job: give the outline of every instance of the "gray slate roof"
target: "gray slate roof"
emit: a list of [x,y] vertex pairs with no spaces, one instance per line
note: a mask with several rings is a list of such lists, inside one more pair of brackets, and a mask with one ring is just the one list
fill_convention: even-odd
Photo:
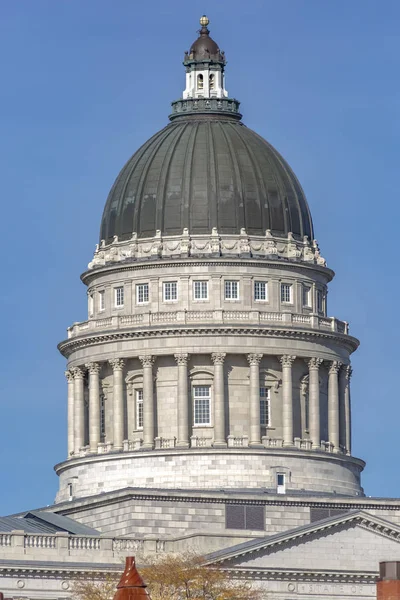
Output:
[[68,517],[45,511],[36,511],[34,510],[17,517],[11,516],[0,517],[0,532],[5,533],[14,530],[22,530],[28,533],[36,534],[46,533],[53,534],[57,532],[67,532],[73,535],[82,535],[99,536],[100,532],[90,527],[88,527]]

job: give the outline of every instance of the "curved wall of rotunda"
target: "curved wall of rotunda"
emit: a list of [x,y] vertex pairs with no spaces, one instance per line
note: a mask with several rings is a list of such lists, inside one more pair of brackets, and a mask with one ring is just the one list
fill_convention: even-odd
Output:
[[[261,489],[271,493],[310,492],[355,495],[363,494],[359,477],[365,463],[351,455],[350,354],[359,346],[345,322],[327,315],[327,287],[334,275],[321,256],[317,242],[306,235],[312,233],[312,222],[305,195],[289,166],[269,144],[241,124],[237,100],[230,100],[222,87],[215,96],[210,86],[205,97],[188,76],[185,100],[173,104],[173,125],[150,139],[124,167],[111,190],[102,219],[102,232],[107,231],[82,277],[88,293],[88,320],[72,325],[59,349],[68,360],[68,456],[56,469],[61,481],[57,502],[131,486],[173,489]],[[185,55],[187,75],[212,71],[213,60],[222,74],[225,66],[224,54],[218,51],[211,61]],[[229,228],[226,213],[234,212]],[[202,27],[202,38],[207,38],[209,29]]]

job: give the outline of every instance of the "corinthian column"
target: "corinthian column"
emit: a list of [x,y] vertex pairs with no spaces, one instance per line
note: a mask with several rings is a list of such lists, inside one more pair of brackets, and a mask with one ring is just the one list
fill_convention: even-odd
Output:
[[309,375],[309,429],[311,442],[313,448],[320,448],[321,443],[320,430],[320,396],[319,373],[319,367],[323,361],[321,359],[313,357],[308,361]]
[[123,377],[124,359],[113,359],[108,361],[113,370],[113,437],[114,435],[113,444],[114,450],[122,450],[123,446],[124,428],[124,413],[123,390]]
[[222,447],[226,447],[227,445],[225,437],[225,413],[224,390],[224,362],[226,355],[225,353],[212,353],[211,357],[214,364],[214,441],[213,446]]
[[79,455],[80,450],[84,445],[84,370],[78,366],[72,369],[74,380],[74,451],[75,455]]
[[344,401],[345,423],[345,445],[347,454],[351,455],[351,404],[350,385],[350,381],[352,374],[352,369],[350,365],[345,367],[345,375],[346,383],[344,391]]
[[68,424],[68,458],[71,458],[71,455],[74,454],[74,390],[74,379],[72,370],[66,370],[65,374],[68,384],[68,402],[67,406]]
[[146,355],[138,357],[142,363],[143,371],[143,448],[152,449],[154,446],[155,428],[154,409],[153,384],[153,365],[155,357],[150,355]]
[[283,446],[293,446],[293,401],[292,378],[292,365],[296,357],[288,355],[284,355],[279,358],[282,365],[282,411],[283,433]]
[[257,446],[261,445],[261,432],[260,409],[260,385],[259,364],[262,358],[262,354],[253,354],[247,354],[247,358],[250,369],[250,403],[249,444],[251,446]]
[[334,452],[340,452],[339,441],[339,398],[338,375],[341,365],[340,361],[332,361],[329,369],[328,392],[328,429],[329,441],[333,446]]
[[89,374],[89,440],[90,452],[97,452],[100,439],[100,406],[99,383],[99,373],[101,368],[99,363],[92,362],[85,365]]
[[183,448],[189,447],[189,409],[188,386],[188,377],[187,364],[189,355],[186,353],[174,355],[178,368],[178,435],[177,446]]

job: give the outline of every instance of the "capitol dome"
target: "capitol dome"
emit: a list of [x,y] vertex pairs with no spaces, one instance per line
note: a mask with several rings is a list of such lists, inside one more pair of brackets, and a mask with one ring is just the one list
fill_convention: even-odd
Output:
[[177,235],[186,227],[191,234],[206,233],[215,228],[221,233],[238,234],[243,228],[251,235],[263,235],[268,228],[276,236],[286,236],[290,232],[299,237],[314,238],[311,216],[303,190],[291,168],[278,152],[265,140],[232,116],[202,113],[198,115],[180,115],[143,145],[128,161],[117,178],[108,197],[102,220],[100,239],[111,240],[116,234],[120,240],[129,238],[135,231],[139,237],[153,236],[158,229],[165,235]]

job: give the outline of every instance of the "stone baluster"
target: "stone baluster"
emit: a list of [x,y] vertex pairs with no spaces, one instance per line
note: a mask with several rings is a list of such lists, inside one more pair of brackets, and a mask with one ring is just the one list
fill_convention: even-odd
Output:
[[259,365],[263,355],[251,353],[246,356],[250,367],[250,409],[249,414],[250,418],[249,429],[249,446],[261,446],[261,431],[260,408],[260,384]]
[[226,447],[227,445],[225,437],[225,409],[224,386],[224,362],[226,355],[225,353],[212,353],[211,357],[214,364],[214,440],[213,447]]
[[89,442],[90,452],[97,452],[100,439],[100,400],[99,379],[99,375],[101,367],[99,363],[92,362],[85,365],[89,374]]
[[67,406],[68,424],[68,459],[73,455],[75,450],[74,443],[74,384],[74,378],[72,370],[66,370],[65,374],[68,384],[68,402]]
[[309,427],[310,439],[312,443],[312,448],[318,449],[321,445],[320,426],[320,395],[319,372],[319,368],[323,361],[321,359],[313,357],[307,361],[309,372]]
[[85,418],[84,405],[84,369],[80,367],[76,367],[72,369],[74,380],[74,454],[79,456],[80,450],[84,445]]
[[350,365],[346,365],[345,372],[346,383],[344,391],[344,402],[345,424],[345,443],[346,453],[351,456],[351,442],[352,444],[351,435],[351,404],[350,385],[350,381],[352,374],[352,369]]
[[178,435],[177,446],[183,448],[189,448],[189,408],[188,385],[188,361],[189,355],[185,353],[174,355],[178,368]]
[[340,452],[339,439],[339,396],[338,375],[341,365],[340,361],[332,361],[329,368],[328,391],[328,431],[329,441],[332,446],[334,452]]
[[155,416],[153,390],[153,364],[156,357],[149,355],[139,356],[139,360],[142,362],[143,372],[143,448],[151,449],[154,447],[155,429]]
[[292,365],[296,357],[288,355],[284,355],[279,358],[282,366],[282,411],[283,433],[283,446],[293,446],[294,441],[293,438],[293,398],[292,375]]
[[123,446],[124,430],[124,417],[123,378],[123,372],[125,361],[118,358],[109,360],[109,363],[113,370],[113,450],[122,450]]

